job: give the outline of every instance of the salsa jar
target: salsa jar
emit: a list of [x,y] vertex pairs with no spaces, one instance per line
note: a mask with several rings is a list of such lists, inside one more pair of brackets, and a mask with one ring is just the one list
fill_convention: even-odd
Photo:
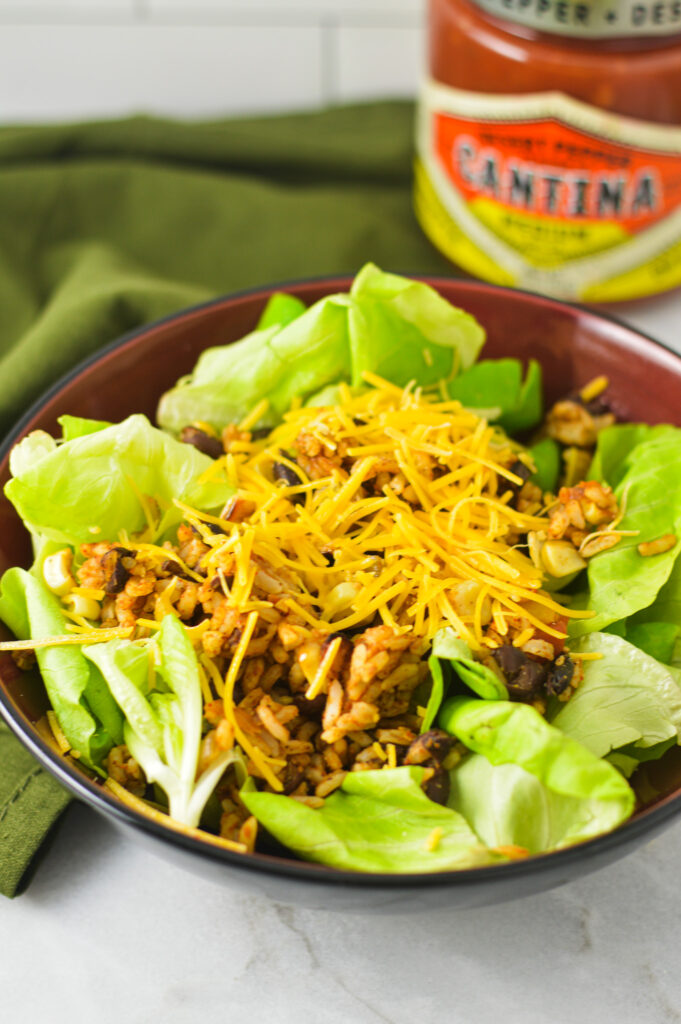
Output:
[[563,298],[596,302],[619,301],[660,292],[681,284],[681,0],[429,0],[429,75],[423,85],[418,110],[414,201],[417,218],[429,238],[452,262],[478,277]]

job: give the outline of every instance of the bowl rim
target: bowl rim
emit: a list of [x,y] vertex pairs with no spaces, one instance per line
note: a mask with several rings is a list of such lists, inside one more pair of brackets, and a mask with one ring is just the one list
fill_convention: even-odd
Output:
[[[555,851],[531,855],[524,859],[479,867],[429,872],[386,873],[353,871],[266,853],[239,853],[171,828],[123,803],[50,747],[12,702],[4,687],[0,686],[0,714],[10,729],[42,766],[75,796],[97,810],[153,838],[171,843],[206,860],[225,862],[243,872],[271,874],[316,884],[365,889],[403,890],[407,887],[442,887],[517,880],[536,872],[551,871],[636,841],[640,835],[681,814],[681,791],[673,792],[610,832]],[[168,324],[247,298],[268,297],[274,292],[318,285],[348,288],[354,276],[346,274],[331,274],[314,277],[295,278],[231,292],[181,309],[127,332],[78,362],[47,388],[30,406],[0,442],[0,463],[4,462],[12,448],[45,405],[85,371],[109,355]],[[468,291],[514,297],[540,307],[566,311],[611,324],[635,340],[669,353],[681,365],[681,354],[666,344],[612,314],[595,310],[583,304],[555,299],[534,292],[443,274],[398,272],[404,276],[424,281],[435,289],[455,282]]]

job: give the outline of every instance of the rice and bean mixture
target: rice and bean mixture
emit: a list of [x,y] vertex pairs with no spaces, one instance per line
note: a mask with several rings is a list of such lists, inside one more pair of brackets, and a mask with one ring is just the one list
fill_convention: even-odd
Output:
[[[347,772],[407,764],[425,766],[424,789],[433,800],[446,801],[449,771],[465,750],[438,728],[421,733],[430,681],[427,659],[435,632],[449,626],[506,685],[510,699],[530,702],[542,712],[550,695],[567,700],[581,679],[581,664],[565,647],[567,619],[580,614],[541,587],[546,574],[563,577],[585,566],[589,557],[619,541],[620,510],[609,487],[584,479],[598,432],[615,420],[600,396],[606,382],[598,381],[551,408],[542,430],[563,446],[564,477],[558,495],[544,493],[529,479],[534,470],[526,450],[476,413],[438,393],[399,388],[372,376],[361,395],[341,385],[337,403],[322,408],[294,407],[274,430],[253,429],[267,412],[264,402],[242,423],[229,425],[219,437],[206,423],[188,425],[181,438],[215,459],[207,475],[227,477],[235,494],[219,515],[208,515],[176,502],[182,515],[176,543],[154,541],[162,511],[152,496],[142,496],[149,526],[144,534],[83,544],[73,592],[88,602],[88,625],[129,628],[132,638],[151,637],[165,614],[174,613],[186,625],[200,661],[204,703],[204,731],[199,772],[221,752],[238,745],[258,786],[318,807],[341,784]],[[255,828],[239,798],[236,774],[229,768],[218,787],[222,836],[253,845]],[[148,795],[145,777],[125,747],[115,747],[107,757],[110,776],[137,795]]]

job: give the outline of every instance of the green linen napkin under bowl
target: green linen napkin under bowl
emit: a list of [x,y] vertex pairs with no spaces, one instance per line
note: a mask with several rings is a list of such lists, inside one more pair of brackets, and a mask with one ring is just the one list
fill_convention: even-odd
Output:
[[[452,269],[424,238],[411,210],[413,107],[409,102],[385,102],[287,116],[190,123],[140,117],[114,122],[42,127],[19,126],[0,129],[0,428],[5,433],[36,397],[74,364],[125,332],[181,308],[232,291],[274,282],[339,273],[353,274],[368,260],[392,271],[449,273]],[[71,798],[0,723],[0,892],[11,897],[25,887],[47,835]]]

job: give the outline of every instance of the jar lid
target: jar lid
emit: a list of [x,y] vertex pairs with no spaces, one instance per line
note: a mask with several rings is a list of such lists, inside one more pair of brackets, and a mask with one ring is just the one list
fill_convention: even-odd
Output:
[[673,36],[681,33],[681,0],[470,0],[474,5],[499,18],[540,31],[572,37],[597,39],[627,37]]

